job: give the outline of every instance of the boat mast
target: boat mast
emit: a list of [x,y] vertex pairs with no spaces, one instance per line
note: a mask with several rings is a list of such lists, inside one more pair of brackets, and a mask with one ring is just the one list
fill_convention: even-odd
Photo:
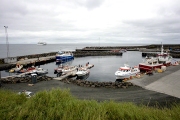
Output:
[[163,54],[163,45],[161,41],[161,54]]

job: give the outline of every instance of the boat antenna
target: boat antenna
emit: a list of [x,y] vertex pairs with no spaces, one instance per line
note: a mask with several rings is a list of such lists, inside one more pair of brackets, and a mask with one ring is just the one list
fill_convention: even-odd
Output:
[[163,54],[163,45],[161,41],[161,54]]

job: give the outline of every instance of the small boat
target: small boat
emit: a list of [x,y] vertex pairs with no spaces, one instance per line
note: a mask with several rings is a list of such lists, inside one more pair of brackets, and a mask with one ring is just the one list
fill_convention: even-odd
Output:
[[54,74],[62,74],[62,70],[64,67],[62,64],[58,66],[59,67],[54,69]]
[[48,70],[44,70],[43,68],[37,68],[31,72],[38,74],[36,75],[44,75],[48,73]]
[[56,62],[61,62],[62,63],[73,60],[74,58],[74,56],[72,52],[65,52],[59,51],[61,52],[57,52],[56,57]]
[[36,67],[32,66],[33,67],[28,67],[26,70],[26,72],[30,72],[36,69]]
[[64,68],[63,66],[62,73],[67,74],[67,73],[77,71],[78,67],[77,69],[77,66],[65,66]]
[[76,74],[78,78],[88,75],[90,72],[90,70],[85,67],[81,67],[77,69],[79,70],[76,72]]
[[140,71],[146,71],[144,72],[149,71],[150,71],[160,68],[160,70],[162,65],[163,67],[163,63],[159,63],[159,59],[156,57],[146,57],[142,63],[139,63],[139,67]]
[[29,76],[31,74],[44,75],[48,73],[48,70],[43,70],[45,69],[38,67],[40,68],[33,67],[31,68],[27,68],[30,69],[25,72],[26,73],[27,72]]
[[116,79],[121,79],[130,78],[130,76],[134,76],[138,74],[139,72],[140,74],[140,71],[138,67],[137,66],[133,67],[129,67],[129,65],[125,64],[124,67],[120,67],[115,73]]
[[45,42],[40,42],[40,41],[36,44],[39,45],[47,45],[47,43]]
[[23,65],[17,64],[15,68],[13,68],[10,70],[8,71],[12,73],[13,72],[19,72],[23,67]]
[[180,64],[179,63],[178,61],[174,61],[176,62],[172,63],[172,66],[176,66]]
[[123,53],[128,51],[125,49],[121,49],[118,51]]

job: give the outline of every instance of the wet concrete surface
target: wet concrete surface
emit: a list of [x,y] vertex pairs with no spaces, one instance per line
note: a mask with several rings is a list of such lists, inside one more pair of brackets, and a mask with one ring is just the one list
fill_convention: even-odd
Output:
[[165,71],[162,73],[154,73],[154,74],[150,76],[146,75],[143,75],[141,79],[135,79],[129,81],[136,85],[146,89],[162,93],[173,96],[179,98],[180,98],[180,91],[179,93],[180,89],[180,65],[178,66],[171,66],[167,67],[166,71]]

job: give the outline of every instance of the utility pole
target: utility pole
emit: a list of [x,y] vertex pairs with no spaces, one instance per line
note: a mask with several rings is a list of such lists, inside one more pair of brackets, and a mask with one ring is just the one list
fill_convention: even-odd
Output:
[[99,49],[100,47],[100,36],[99,38]]
[[7,61],[8,63],[9,55],[9,48],[8,35],[7,30],[8,26],[4,26],[5,28],[6,40],[7,52]]

